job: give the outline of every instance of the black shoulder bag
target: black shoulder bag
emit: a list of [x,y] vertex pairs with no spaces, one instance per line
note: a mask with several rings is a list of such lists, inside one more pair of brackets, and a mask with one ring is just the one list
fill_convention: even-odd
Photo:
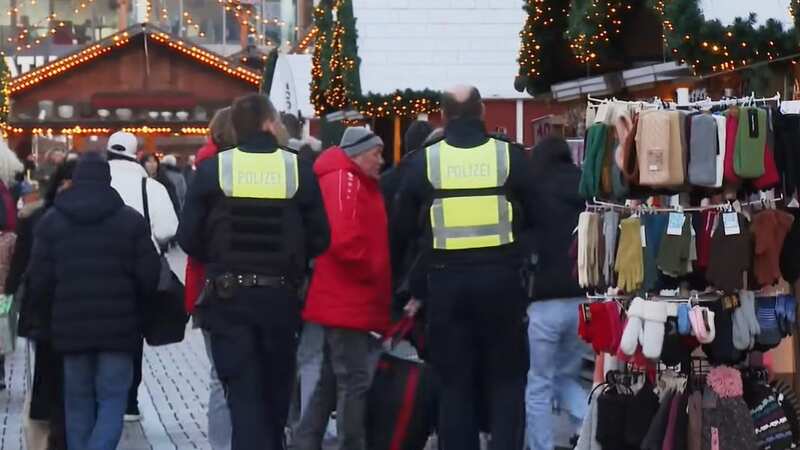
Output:
[[[160,256],[160,276],[157,290],[154,298],[150,301],[144,317],[144,338],[149,346],[159,346],[183,342],[188,315],[185,310],[184,303],[184,287],[170,268],[163,251]],[[151,223],[147,190],[147,178],[142,178],[141,186],[143,203],[143,211],[148,230],[151,230]]]

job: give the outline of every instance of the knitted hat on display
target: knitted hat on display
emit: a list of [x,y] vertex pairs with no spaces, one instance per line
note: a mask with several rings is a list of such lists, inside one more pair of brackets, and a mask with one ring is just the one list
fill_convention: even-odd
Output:
[[[707,377],[707,384],[711,389],[707,392],[716,398],[713,407],[705,408],[703,412],[703,448],[711,448],[745,450],[755,450],[759,448],[756,442],[755,429],[750,412],[742,397],[743,391],[742,381],[740,372],[734,368],[723,366],[719,366],[711,369]],[[712,446],[712,442],[719,443],[716,447]]]
[[777,399],[781,405],[786,415],[795,441],[800,440],[800,401],[793,389],[785,380],[773,380],[770,384],[774,391]]
[[787,449],[791,448],[793,436],[791,426],[784,410],[777,398],[775,391],[768,385],[756,380],[747,380],[744,384],[744,398],[751,413],[755,428],[756,437],[760,448],[781,449]]

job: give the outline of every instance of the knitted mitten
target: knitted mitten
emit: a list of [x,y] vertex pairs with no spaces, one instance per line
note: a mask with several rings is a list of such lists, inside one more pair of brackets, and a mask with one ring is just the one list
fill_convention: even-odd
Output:
[[626,355],[631,356],[635,353],[640,341],[640,337],[643,332],[644,327],[643,316],[645,312],[645,300],[637,297],[632,302],[627,313],[627,322],[624,329],[620,343],[620,351]]
[[663,345],[665,332],[665,323],[667,319],[667,304],[660,302],[654,302],[644,302],[642,310],[643,330],[639,337],[644,356],[649,359],[656,360],[660,357]]
[[755,343],[755,338],[760,332],[760,327],[757,320],[755,308],[755,297],[753,291],[743,291],[739,293],[740,306],[733,312],[733,343],[736,348],[743,351],[752,349]]
[[775,308],[776,302],[776,298],[767,297],[756,299],[756,311],[759,325],[761,331],[756,340],[759,348],[765,351],[774,348],[778,346],[783,337],[779,326]]

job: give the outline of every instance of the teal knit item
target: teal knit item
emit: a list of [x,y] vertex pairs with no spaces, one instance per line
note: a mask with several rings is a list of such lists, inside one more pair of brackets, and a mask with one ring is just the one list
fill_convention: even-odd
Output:
[[603,163],[606,149],[608,126],[602,123],[596,123],[587,130],[584,161],[579,187],[579,192],[584,198],[589,199],[596,197],[600,190],[600,185]]
[[[734,162],[735,173],[740,177],[749,179],[761,177],[765,173],[764,161],[764,157],[767,135],[767,111],[760,108],[741,108],[739,115],[739,124],[735,149]],[[751,123],[750,116],[754,111],[757,116],[756,122],[757,130],[751,130]]]

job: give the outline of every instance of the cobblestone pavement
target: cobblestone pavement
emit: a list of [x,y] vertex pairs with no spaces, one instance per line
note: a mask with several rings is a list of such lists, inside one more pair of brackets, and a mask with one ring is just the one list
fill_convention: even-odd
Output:
[[[202,334],[197,330],[187,329],[187,338],[180,344],[155,348],[145,347],[143,366],[143,380],[139,393],[140,408],[143,416],[142,422],[126,423],[118,450],[182,450],[195,449],[210,450],[207,440],[207,416],[209,363],[204,348]],[[22,427],[23,411],[28,383],[28,357],[25,341],[20,340],[17,351],[6,359],[7,390],[0,392],[0,450],[25,450]],[[564,417],[557,421],[559,442],[567,441],[569,435],[565,429]],[[426,450],[436,450],[435,438],[431,440]],[[326,440],[325,449],[334,448],[334,441]]]
[[[205,413],[208,399],[208,379],[209,367],[200,332],[196,330],[187,331],[187,339],[181,344],[155,348],[146,348],[143,365],[143,382],[140,388],[139,399],[143,420],[139,423],[126,423],[119,450],[159,450],[210,449],[207,440],[207,421]],[[9,355],[6,362],[7,390],[0,392],[0,450],[24,450],[22,426],[23,410],[28,383],[26,373],[27,361],[24,341],[20,341],[19,347],[13,355]]]

